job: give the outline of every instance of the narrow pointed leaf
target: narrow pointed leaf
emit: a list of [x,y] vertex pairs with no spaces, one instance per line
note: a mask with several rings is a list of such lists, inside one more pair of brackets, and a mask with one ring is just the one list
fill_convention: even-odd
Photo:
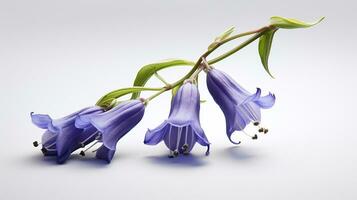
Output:
[[[146,82],[158,71],[167,68],[177,66],[182,66],[184,65],[189,66],[193,66],[195,63],[191,61],[179,59],[170,59],[168,60],[164,60],[159,62],[146,65],[141,68],[137,74],[137,75],[134,81],[134,86],[138,86],[142,87],[145,86]],[[139,97],[140,93],[140,91],[138,91],[133,93],[131,99],[135,99]]]
[[270,72],[268,64],[268,61],[272,44],[273,38],[275,33],[277,29],[274,29],[267,32],[263,35],[261,36],[259,40],[259,44],[258,48],[260,57],[264,68],[269,75],[273,78],[274,78]]
[[320,18],[318,21],[311,23],[304,22],[296,19],[279,17],[280,16],[275,16],[270,18],[271,25],[273,25],[279,28],[289,29],[302,28],[307,28],[315,25],[321,22],[324,18],[325,17]]
[[110,107],[114,103],[116,102],[112,102],[118,98],[123,96],[134,92],[145,91],[157,91],[161,89],[162,88],[150,88],[136,87],[132,87],[130,88],[124,88],[112,91],[113,92],[110,92],[101,98],[96,104],[97,105],[105,108]]
[[236,27],[231,27],[225,31],[221,34],[215,38],[214,42],[209,45],[208,50],[209,50],[215,47],[218,43],[227,38],[234,32],[235,28]]

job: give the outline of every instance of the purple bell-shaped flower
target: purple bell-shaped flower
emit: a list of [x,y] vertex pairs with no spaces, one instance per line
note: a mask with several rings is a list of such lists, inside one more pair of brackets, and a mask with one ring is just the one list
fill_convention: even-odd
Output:
[[[210,93],[217,104],[219,105],[225,116],[226,122],[226,129],[227,135],[230,141],[235,144],[239,144],[241,142],[234,142],[231,138],[232,133],[237,130],[238,131],[244,131],[245,127],[252,121],[255,126],[259,126],[259,127],[259,132],[267,133],[268,129],[260,127],[259,125],[261,121],[261,113],[260,109],[263,108],[265,109],[270,108],[274,105],[275,101],[275,95],[270,93],[265,96],[261,96],[261,89],[257,88],[257,90],[255,94],[250,93],[233,80],[229,75],[221,71],[212,68],[207,70],[207,86]],[[251,138],[256,139],[257,135],[256,134]]]
[[62,118],[54,120],[48,115],[42,114],[35,114],[31,113],[31,118],[33,123],[38,127],[46,130],[42,137],[42,142],[40,143],[36,141],[33,143],[35,147],[42,144],[42,148],[41,150],[45,156],[56,156],[58,164],[64,163],[69,157],[72,152],[90,143],[95,140],[99,133],[93,126],[89,126],[84,128],[77,128],[75,125],[76,118],[82,115],[90,116],[91,115],[95,115],[103,112],[103,108],[96,106],[92,107],[88,107]]
[[144,143],[150,145],[156,145],[163,140],[170,151],[170,157],[174,157],[180,154],[187,154],[191,151],[197,141],[200,145],[208,147],[206,153],[208,156],[210,144],[206,137],[202,128],[201,127],[199,119],[200,103],[200,97],[198,89],[196,85],[190,82],[187,82],[182,85],[173,99],[169,116],[163,123],[156,128],[151,130],[148,130],[145,137]]

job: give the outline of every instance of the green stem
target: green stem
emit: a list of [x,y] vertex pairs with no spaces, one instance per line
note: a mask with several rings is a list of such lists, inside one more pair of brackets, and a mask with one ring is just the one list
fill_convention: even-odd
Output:
[[198,68],[189,78],[190,81],[193,82],[195,82],[193,81],[197,78],[195,77],[198,77],[199,74],[203,69],[202,65],[201,67]]
[[[183,84],[186,79],[194,79],[202,71],[202,67],[200,67],[201,63],[206,60],[205,64],[213,64],[218,62],[230,56],[254,41],[264,34],[264,33],[274,27],[270,26],[266,26],[257,30],[241,33],[230,37],[223,40],[219,42],[211,48],[207,50],[204,54],[201,55],[192,68],[186,75],[177,81],[171,84],[167,83],[159,74],[155,73],[155,76],[164,83],[166,84],[166,86],[162,88],[153,88],[154,91],[158,91],[158,92],[149,97],[145,100],[145,104],[146,104],[150,101],[163,93]],[[227,52],[207,62],[206,59],[211,53],[224,44],[228,42],[239,38],[245,36],[250,35],[252,34],[256,34],[238,46]],[[146,89],[144,90],[151,90],[150,88]]]
[[163,89],[149,97],[145,100],[145,103],[147,103],[158,96],[167,91],[183,83],[185,80],[191,78],[198,70],[197,75],[203,70],[199,69],[203,59],[205,59],[214,51],[222,45],[228,42],[238,38],[256,33],[256,34],[240,45],[224,54],[212,60],[208,61],[209,64],[213,64],[218,62],[233,54],[243,48],[249,44],[254,41],[262,35],[268,30],[271,28],[269,27],[263,27],[263,28],[256,30],[238,34],[221,41],[216,45],[212,48],[208,50],[202,55],[199,58],[191,70],[182,78],[174,83],[169,85],[169,87],[164,87]]
[[157,71],[153,74],[159,79],[159,80],[167,86],[168,85],[170,84],[163,78],[163,77],[159,75]]
[[[256,34],[247,40],[243,42],[243,43],[227,52],[213,59],[208,61],[209,64],[213,64],[218,62],[232,55],[238,51],[254,41],[262,36],[266,32],[272,28],[269,27],[264,27],[258,30],[260,32],[256,32]],[[225,40],[227,40],[229,41],[233,39],[229,38]]]
[[134,92],[143,91],[159,91],[163,88],[157,88],[139,87],[130,87],[128,88],[123,88],[116,90],[110,92],[105,95],[99,99],[96,105],[101,106],[106,106],[108,102],[106,101],[110,101],[112,99],[116,99],[120,97]]
[[165,92],[169,90],[172,90],[170,89],[174,87],[167,88],[165,87],[163,88],[159,91],[153,95],[145,99],[145,104],[146,104],[153,99]]

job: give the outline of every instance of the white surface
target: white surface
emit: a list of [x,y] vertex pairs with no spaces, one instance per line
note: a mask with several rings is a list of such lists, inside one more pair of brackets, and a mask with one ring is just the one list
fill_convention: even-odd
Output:
[[[251,1],[247,2],[231,1],[196,1],[192,3],[164,1],[149,2],[85,1],[0,1],[0,79],[1,95],[0,184],[1,199],[126,199],[332,199],[356,199],[357,172],[355,117],[356,88],[355,34],[357,34],[354,24],[356,5],[350,1],[327,2],[323,1]],[[271,80],[260,65],[256,43],[216,66],[230,73],[238,82],[251,91],[258,85],[265,92],[272,91],[277,95],[277,101],[274,109],[263,111],[263,122],[271,131],[254,142],[244,137],[242,146],[236,147],[226,139],[223,115],[205,88],[204,78],[201,78],[201,96],[209,101],[202,105],[201,122],[212,145],[210,157],[203,156],[205,149],[197,145],[193,152],[193,156],[171,160],[166,158],[167,151],[163,144],[156,146],[146,146],[142,143],[146,129],[155,127],[168,116],[169,93],[150,104],[142,122],[119,142],[116,155],[110,166],[90,158],[94,155],[85,158],[75,155],[64,165],[56,165],[52,160],[44,160],[39,151],[31,146],[32,141],[40,138],[42,131],[30,123],[29,112],[48,113],[55,117],[59,117],[94,103],[101,95],[110,90],[131,85],[135,73],[141,65],[161,59],[176,57],[195,60],[216,35],[229,26],[235,25],[239,31],[251,30],[266,24],[271,15],[295,17],[310,21],[324,15],[327,19],[315,28],[303,30],[282,30],[277,33],[274,42],[270,62],[272,73],[278,78]],[[184,67],[178,70],[183,73],[188,69]]]

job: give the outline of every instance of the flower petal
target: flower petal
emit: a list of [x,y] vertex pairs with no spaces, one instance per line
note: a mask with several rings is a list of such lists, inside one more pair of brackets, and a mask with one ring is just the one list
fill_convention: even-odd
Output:
[[210,143],[207,138],[203,130],[199,124],[194,124],[196,123],[192,124],[191,123],[191,128],[192,128],[194,132],[197,137],[197,141],[200,145],[205,146],[209,146],[210,144]]
[[247,97],[243,102],[239,103],[239,105],[246,104],[250,102],[255,101],[259,99],[261,95],[261,89],[259,88],[257,88],[256,93],[253,94]]
[[108,149],[115,150],[117,142],[139,122],[142,118],[144,114],[145,106],[141,101],[137,100],[133,100],[128,102],[124,102],[122,106],[116,107],[104,113],[92,116],[90,120],[91,124],[97,128],[102,134],[103,143]]
[[98,106],[94,106],[94,107],[88,109],[83,112],[79,113],[76,118],[75,121],[75,126],[78,128],[83,128],[81,129],[89,128],[91,126],[90,119],[93,115],[99,114],[104,112],[103,108],[102,108]]
[[233,101],[236,105],[240,103],[249,96],[252,94],[250,93],[243,88],[237,83],[227,74],[221,71],[215,69],[211,69],[207,74],[207,84],[214,85],[216,89],[212,90],[211,88],[210,93],[212,94],[210,95],[220,97],[218,96],[224,95],[226,99],[227,97],[232,103]]
[[165,135],[168,131],[170,125],[167,124],[167,121],[164,121],[163,123],[156,128],[151,130],[150,129],[146,132],[144,142],[144,144],[151,145],[155,145],[162,141],[165,136]]
[[[169,125],[168,127],[168,131],[165,132],[164,140],[165,144],[171,151],[175,151],[176,150],[180,153],[186,153],[190,152],[193,148],[197,140],[197,137],[193,130],[190,126],[180,127]],[[185,144],[188,145],[185,150],[183,147]]]
[[189,82],[188,82],[179,88],[179,89],[172,102],[172,103],[168,120],[168,122],[174,124],[178,126],[184,126],[188,125],[190,121],[198,121],[199,119],[200,101],[200,97],[199,92],[197,86]]
[[115,150],[110,149],[106,147],[103,144],[96,152],[96,158],[107,161],[109,163],[110,163],[115,153]]
[[[50,131],[46,130],[44,134],[43,132],[42,138],[41,140],[42,140],[41,142],[44,148],[45,147],[49,147],[47,146],[51,145],[56,142],[56,141],[58,134],[56,133],[54,133]],[[55,144],[54,147],[55,149]]]
[[30,113],[31,117],[33,124],[34,124],[38,127],[42,129],[47,129],[51,131],[52,132],[57,132],[60,130],[57,127],[53,126],[53,121],[51,117],[49,115],[45,114],[35,114],[32,112]]
[[72,152],[77,148],[78,148],[80,135],[83,130],[82,129],[78,129],[72,125],[73,126],[68,126],[61,129],[60,133],[58,134],[56,142],[57,156],[57,162],[60,164],[64,163],[69,157]]
[[275,103],[276,98],[274,94],[270,93],[268,95],[261,97],[257,100],[253,101],[262,108],[267,109],[272,107]]

